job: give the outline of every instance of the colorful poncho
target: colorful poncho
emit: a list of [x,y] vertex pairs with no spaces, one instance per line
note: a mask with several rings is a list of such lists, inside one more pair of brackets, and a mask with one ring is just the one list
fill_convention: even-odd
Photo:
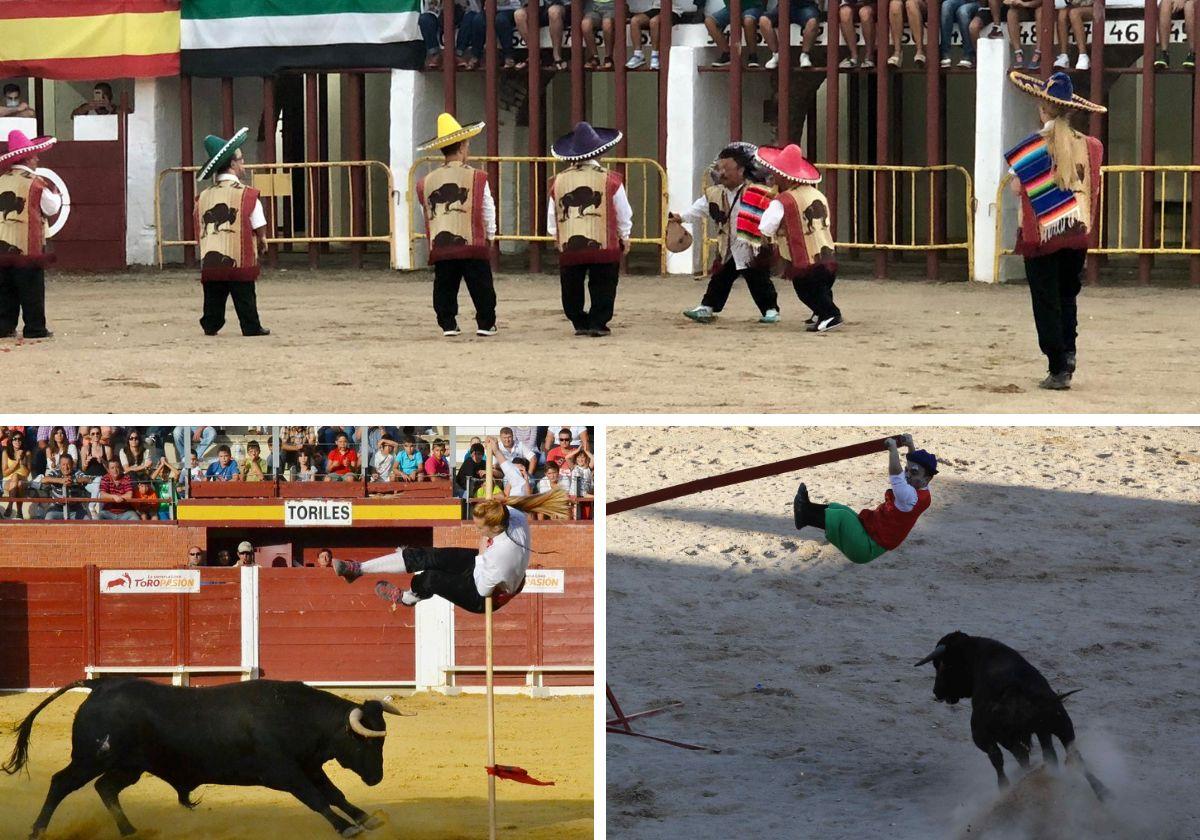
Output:
[[[1066,189],[1057,185],[1058,174],[1046,136],[1041,131],[1028,137],[1004,154],[1005,158],[1027,195],[1037,220],[1040,237],[1043,242],[1078,225],[1086,232],[1090,223],[1090,201],[1086,165],[1079,168],[1084,171],[1066,174]],[[1070,142],[1079,144],[1077,159],[1085,162],[1089,160],[1085,136],[1074,132]]]
[[764,212],[774,196],[774,192],[770,188],[756,184],[750,184],[745,187],[740,198],[736,222],[736,234],[738,238],[757,248],[763,245],[764,238],[760,230],[760,222]]

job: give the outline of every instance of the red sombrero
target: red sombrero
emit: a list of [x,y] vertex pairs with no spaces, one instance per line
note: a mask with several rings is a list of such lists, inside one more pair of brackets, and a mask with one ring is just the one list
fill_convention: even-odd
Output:
[[755,159],[770,171],[793,182],[812,184],[819,183],[821,176],[819,171],[805,158],[797,145],[791,144],[783,148],[760,146],[755,155]]
[[0,168],[11,166],[30,156],[35,155],[48,149],[56,143],[56,139],[52,137],[44,137],[31,139],[19,130],[11,130],[8,136],[8,150],[0,154]]

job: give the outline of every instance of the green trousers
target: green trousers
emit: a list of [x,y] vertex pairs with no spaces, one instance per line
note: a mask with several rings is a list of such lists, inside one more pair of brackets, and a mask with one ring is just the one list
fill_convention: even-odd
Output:
[[844,505],[832,502],[827,507],[825,514],[825,530],[827,539],[854,563],[862,564],[870,562],[885,553],[886,549],[880,546],[869,536],[854,510]]

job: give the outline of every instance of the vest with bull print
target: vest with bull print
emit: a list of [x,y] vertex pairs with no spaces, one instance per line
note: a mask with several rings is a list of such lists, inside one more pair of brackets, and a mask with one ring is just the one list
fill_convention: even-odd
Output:
[[830,227],[828,201],[814,185],[802,184],[781,194],[777,198],[784,210],[783,222],[776,234],[776,243],[781,257],[784,261],[784,276],[790,278],[803,277],[814,265],[823,264],[836,268],[834,245]]
[[715,229],[715,237],[717,244],[717,254],[716,261],[722,265],[730,256],[731,234],[732,226],[736,220],[730,218],[732,203],[726,189],[719,184],[706,187],[704,194],[708,204],[708,216]]
[[44,253],[46,225],[41,212],[41,200],[44,181],[27,171],[14,169],[0,173],[0,266],[45,266],[53,257]]
[[483,216],[484,191],[488,189],[486,173],[461,162],[448,162],[423,177],[417,185],[418,198],[424,212],[429,241],[429,263],[454,259],[477,259],[486,260],[490,258]]
[[199,252],[201,256],[201,281],[253,281],[258,278],[260,270],[254,234],[250,221],[259,195],[259,191],[235,181],[224,180],[204,190],[196,200],[195,224],[199,237]]
[[618,173],[588,164],[577,164],[561,172],[554,178],[550,190],[556,213],[556,226],[561,265],[599,264],[620,262],[621,257],[620,241],[617,233],[614,197],[622,182]]

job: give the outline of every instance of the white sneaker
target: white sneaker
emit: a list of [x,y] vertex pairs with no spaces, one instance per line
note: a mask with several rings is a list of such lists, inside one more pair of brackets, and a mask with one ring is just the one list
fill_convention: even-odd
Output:
[[846,69],[851,69],[855,68],[859,65],[856,60],[848,57],[848,58],[842,60],[839,64],[839,68]]
[[779,53],[773,53],[771,57],[765,64],[765,69],[772,70],[777,68],[779,63]]
[[861,65],[864,69],[870,69],[875,67],[874,61],[869,55],[862,60]]
[[970,69],[974,67],[972,60],[966,58],[962,58],[958,63],[958,67],[966,69]]
[[644,54],[640,51],[638,51],[633,53],[631,57],[627,61],[625,67],[628,69],[635,69],[641,67],[645,62]]
[[947,57],[943,57],[940,61],[940,68],[950,68],[952,64],[951,58]]
[[713,320],[714,316],[713,311],[710,306],[698,305],[692,309],[682,312],[687,318],[700,323],[707,323]]
[[807,68],[812,66],[812,62],[810,57],[807,52],[802,52],[800,56],[799,62],[799,66],[803,68]]
[[651,53],[650,65],[650,69],[656,71],[660,69],[659,51],[656,50]]
[[452,329],[448,329],[443,331],[443,335],[447,337],[452,337],[459,336],[462,331],[457,328]]
[[1070,63],[1068,55],[1065,53],[1061,53],[1056,58],[1053,65],[1055,68],[1064,69],[1068,68]]
[[497,334],[498,330],[497,326],[494,325],[489,328],[477,328],[476,333],[477,336],[493,336]]
[[1076,65],[1076,70],[1086,70],[1090,69],[1090,59],[1087,53],[1081,53],[1078,58]]

